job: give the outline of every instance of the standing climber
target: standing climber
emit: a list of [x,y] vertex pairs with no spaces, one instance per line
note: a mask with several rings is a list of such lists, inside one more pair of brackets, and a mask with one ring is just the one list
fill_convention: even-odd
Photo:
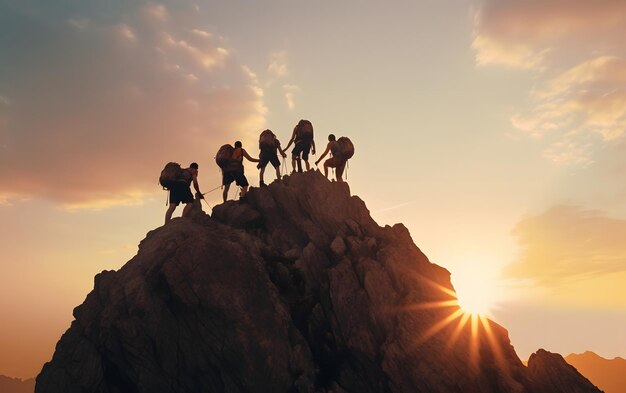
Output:
[[324,152],[315,163],[316,166],[330,151],[332,157],[328,159],[324,162],[324,174],[328,179],[328,167],[335,168],[336,172],[336,178],[337,182],[344,182],[342,177],[346,166],[347,160],[353,156],[354,152],[354,146],[348,137],[341,137],[338,141],[333,133],[328,136],[328,143],[325,151]]
[[244,174],[243,157],[252,162],[259,162],[259,160],[251,157],[242,146],[241,141],[236,141],[234,145],[234,149],[232,153],[232,160],[227,164],[223,170],[223,180],[222,184],[224,185],[223,198],[224,202],[226,202],[229,189],[232,182],[234,181],[236,185],[241,187],[241,191],[240,195],[241,199],[245,199],[249,184]]
[[298,172],[302,172],[302,167],[301,160],[304,160],[306,167],[306,171],[310,170],[310,166],[308,160],[309,154],[312,148],[312,154],[315,155],[315,148],[313,128],[312,123],[308,120],[299,120],[299,122],[294,129],[292,136],[285,150],[288,150],[291,144],[294,143],[294,148],[292,152],[292,168],[295,172],[296,164],[297,163]]
[[280,170],[280,161],[277,154],[279,150],[283,158],[287,157],[285,151],[281,149],[281,145],[275,134],[271,130],[267,129],[260,134],[259,143],[260,153],[259,157],[260,161],[257,166],[260,170],[260,186],[263,187],[267,185],[264,182],[264,175],[265,169],[268,163],[272,164],[276,171],[276,177],[279,181],[281,179]]
[[[192,181],[198,199],[204,198],[199,188],[197,179],[199,165],[193,161],[188,168],[181,169],[179,164],[173,163],[169,163],[163,171],[160,179],[163,186],[168,188],[170,192],[169,199],[169,206],[165,215],[165,225],[169,222],[175,209],[181,202],[185,204],[182,215],[182,217],[187,217],[192,209],[194,198],[190,189]],[[171,172],[170,180],[163,181],[164,174],[172,164]]]

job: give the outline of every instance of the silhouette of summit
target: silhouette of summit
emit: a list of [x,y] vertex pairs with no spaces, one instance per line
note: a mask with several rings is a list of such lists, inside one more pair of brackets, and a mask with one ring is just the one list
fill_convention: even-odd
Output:
[[33,378],[28,379],[24,380],[16,378],[13,378],[2,375],[0,375],[0,393],[33,393],[35,386],[35,379]]
[[522,364],[510,343],[507,331],[496,323],[463,315],[459,310],[447,270],[431,263],[413,242],[407,229],[401,224],[381,227],[375,223],[361,198],[351,196],[347,183],[331,183],[317,171],[288,176],[264,188],[250,190],[245,203],[231,201],[215,207],[211,218],[197,209],[190,218],[172,220],[169,224],[148,233],[135,256],[118,271],[104,271],[95,277],[94,289],[74,312],[75,319],[57,345],[55,354],[37,378],[36,393],[85,392],[427,392],[600,392],[559,356],[542,350],[531,357],[528,368]]
[[571,354],[565,357],[565,360],[607,393],[626,393],[626,359],[619,357],[611,359],[606,359],[589,350],[581,354]]

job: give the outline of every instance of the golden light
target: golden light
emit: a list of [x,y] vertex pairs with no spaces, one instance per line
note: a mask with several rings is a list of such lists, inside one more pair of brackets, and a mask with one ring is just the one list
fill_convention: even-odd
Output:
[[[436,312],[440,315],[429,327],[416,336],[413,345],[417,347],[436,337],[445,337],[447,348],[451,349],[458,345],[466,345],[468,365],[474,369],[479,369],[481,365],[481,358],[486,352],[482,349],[487,348],[494,360],[498,370],[506,375],[510,374],[502,349],[498,340],[492,328],[492,323],[485,315],[491,311],[498,300],[502,300],[499,293],[497,275],[488,276],[476,271],[469,270],[460,274],[457,270],[452,276],[456,292],[425,277],[413,273],[416,280],[421,285],[428,285],[437,290],[441,296],[440,300],[433,300],[420,303],[410,304],[401,307],[396,311],[405,312]],[[455,274],[464,279],[454,279]],[[459,341],[462,336],[466,337]]]
[[477,282],[469,281],[459,281],[459,283],[453,284],[457,292],[458,300],[459,305],[464,312],[477,315],[487,315],[490,311],[493,305],[487,290]]
[[479,267],[475,266],[473,268],[467,267],[453,272],[451,279],[457,295],[459,306],[467,313],[475,315],[491,315],[496,303],[501,300],[500,288],[495,274],[491,274],[482,271]]

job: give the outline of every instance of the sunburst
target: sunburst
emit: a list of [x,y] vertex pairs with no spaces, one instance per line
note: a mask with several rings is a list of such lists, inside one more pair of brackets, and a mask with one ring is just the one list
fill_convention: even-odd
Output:
[[[438,336],[445,334],[444,338],[448,349],[453,349],[458,343],[459,339],[464,331],[469,328],[469,335],[468,362],[472,368],[479,369],[481,362],[481,343],[485,341],[495,361],[501,372],[509,374],[503,351],[491,325],[493,323],[481,312],[470,312],[461,305],[465,303],[460,302],[456,292],[423,276],[413,275],[415,278],[433,288],[441,295],[441,300],[435,300],[408,305],[402,308],[402,312],[413,312],[419,310],[438,310],[442,311],[443,316],[437,320],[427,329],[417,337],[414,344],[419,346]],[[489,304],[484,302],[481,304]]]

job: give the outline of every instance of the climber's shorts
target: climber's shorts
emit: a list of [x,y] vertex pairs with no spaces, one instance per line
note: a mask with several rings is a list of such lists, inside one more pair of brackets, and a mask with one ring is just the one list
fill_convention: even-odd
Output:
[[170,204],[177,205],[182,202],[183,203],[189,203],[193,202],[194,198],[189,186],[189,185],[183,183],[177,184],[170,188],[170,192],[169,199]]
[[243,171],[236,171],[232,172],[225,172],[223,175],[223,180],[222,184],[224,185],[228,185],[232,183],[233,182],[235,182],[237,186],[244,187],[248,186],[249,184],[245,176]]

